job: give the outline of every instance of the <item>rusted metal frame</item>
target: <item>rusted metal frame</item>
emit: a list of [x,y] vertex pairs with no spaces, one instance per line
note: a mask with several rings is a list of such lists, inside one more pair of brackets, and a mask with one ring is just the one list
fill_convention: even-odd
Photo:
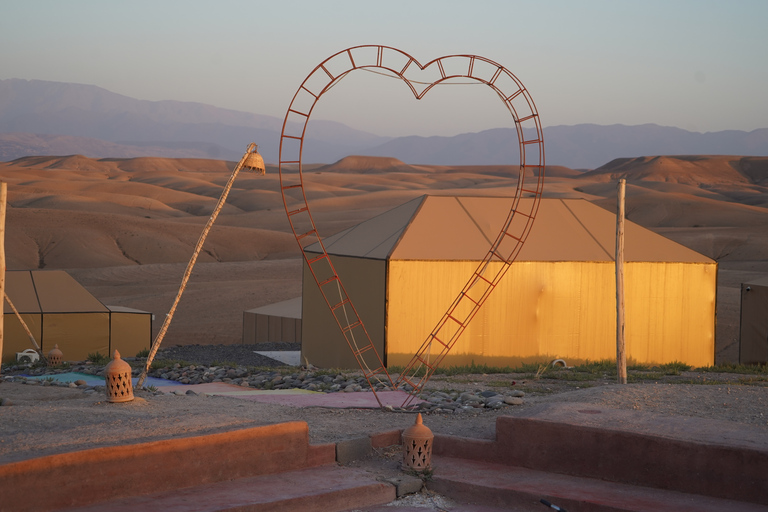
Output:
[[[382,404],[369,378],[381,373],[386,374],[390,385],[394,385],[373,344],[362,320],[342,283],[320,236],[309,207],[304,186],[302,162],[303,147],[308,121],[317,102],[324,93],[348,73],[352,70],[350,69],[335,77],[324,65],[336,56],[336,54],[319,65],[308,75],[295,94],[284,120],[280,146],[280,164],[279,168],[281,193],[289,223],[308,267],[325,301],[367,381],[378,403]],[[283,178],[283,164],[289,162],[283,159],[283,142],[285,138],[299,140],[298,157],[298,184],[286,185]],[[285,134],[289,116],[291,112],[302,115],[305,119],[300,136],[291,136]],[[320,68],[331,79],[319,93],[315,93],[305,85]],[[308,112],[304,113],[292,108],[301,89],[313,96],[314,100]],[[311,259],[302,240],[313,234],[316,235],[322,254]],[[300,208],[289,211],[286,190],[300,188],[302,193],[302,200],[299,200]],[[312,264],[324,258],[332,275],[322,284]],[[305,212],[311,227],[309,231],[298,231],[292,216]],[[328,292],[324,289],[324,285],[334,281],[338,286],[340,302],[332,304],[328,297]],[[362,358],[362,353],[373,350],[380,367],[371,370]],[[341,307],[349,307],[356,322],[342,322],[337,310]],[[364,334],[363,348],[360,348],[354,338],[353,329],[359,326]],[[351,52],[347,52],[353,67],[355,62]]]
[[[494,84],[503,70],[499,67],[489,83],[480,79],[494,89],[507,106],[515,121],[520,151],[520,171],[518,175],[518,185],[510,212],[502,230],[484,259],[451,306],[403,372],[397,383],[406,380],[413,388],[403,406],[407,406],[424,386],[471,321],[505,274],[519,253],[530,230],[539,205],[543,178],[543,137],[536,108],[523,86],[515,77],[505,70],[506,74],[511,77],[519,88],[516,92],[510,95],[504,95]],[[433,338],[437,339],[435,333],[439,333],[450,315],[459,305],[464,297],[468,299],[468,291],[476,284],[478,277],[489,283],[479,301],[469,299],[474,305],[470,310],[465,324],[461,324],[447,344],[441,342],[443,348],[432,364],[425,363],[424,351],[431,350]],[[524,189],[526,167],[526,146],[533,143],[539,144],[539,174],[535,191]],[[520,238],[514,237],[517,241],[509,257],[505,258],[498,253],[498,248],[506,236],[510,236],[509,229],[517,212],[529,218],[524,225]],[[524,192],[535,193],[532,215],[527,215],[517,209]],[[533,114],[521,118],[511,102],[522,93]],[[491,282],[481,275],[495,255],[502,264]],[[526,140],[522,127],[522,123],[533,118],[536,128],[537,138],[533,140]],[[418,361],[424,364],[426,368],[424,376],[414,385],[415,375],[420,369],[413,370]],[[408,377],[412,371],[414,377]]]
[[[450,57],[466,57],[468,61],[468,75],[446,75],[442,62],[443,56],[423,66],[409,55],[392,47],[364,45],[347,49],[330,57],[309,74],[305,82],[321,67],[331,80],[317,96],[307,88],[304,89],[316,98],[309,113],[293,112],[302,115],[306,118],[300,141],[298,161],[283,161],[282,156],[283,141],[281,136],[281,172],[283,163],[299,163],[299,179],[305,206],[301,211],[306,211],[313,229],[301,235],[297,234],[292,222],[292,229],[307,260],[310,264],[300,240],[313,233],[317,235],[316,228],[307,203],[303,183],[301,156],[303,149],[303,140],[306,130],[306,124],[319,97],[351,70],[374,66],[357,64],[351,51],[360,48],[376,48],[376,67],[387,69],[402,79],[411,89],[417,99],[421,98],[434,86],[449,78],[467,77],[472,78],[492,87],[505,103],[515,119],[517,128],[521,162],[518,186],[509,216],[495,246],[490,250],[454,303],[443,320],[428,338],[429,345],[436,340],[444,347],[436,362],[432,364],[422,357],[423,351],[414,355],[410,367],[419,362],[427,367],[427,373],[414,388],[422,388],[450,349],[456,342],[487,298],[501,279],[514,258],[519,251],[531,227],[533,219],[538,209],[544,165],[543,140],[541,128],[535,106],[518,79],[506,69],[491,60],[471,55],[455,55]],[[409,79],[403,75],[414,61],[421,70],[436,62],[442,78],[427,87],[419,94]],[[518,238],[508,233],[512,219],[517,211],[517,206],[523,193],[533,193],[536,198],[532,212],[524,226],[522,236]],[[336,77],[323,65],[343,52],[347,54],[352,68]],[[358,322],[348,328],[347,333],[359,325],[370,339],[363,323],[356,311],[345,289],[339,303],[332,306],[323,292],[324,297],[343,333],[344,331],[334,311],[347,303],[352,307]],[[408,59],[404,67],[399,71],[384,66],[384,52],[387,48],[404,56]],[[472,76],[475,59],[479,59],[498,68],[490,80]],[[518,91],[505,97],[494,84],[503,72],[518,85]],[[533,115],[522,118],[518,116],[512,102],[522,93]],[[506,236],[510,236],[517,241],[509,259],[505,259],[498,252],[498,246]],[[525,164],[526,146],[535,143],[539,145],[539,165],[531,166]],[[447,344],[437,336],[445,325],[449,318],[458,324],[458,328]],[[539,168],[536,191],[524,188],[526,169],[530,168]],[[473,305],[464,321],[458,320],[450,314],[462,303],[463,299],[469,300]],[[521,123],[534,118],[538,139],[525,140]],[[491,281],[482,275],[494,257],[500,258],[503,264]],[[469,289],[481,279],[489,284],[477,302],[468,295]],[[314,260],[326,257],[334,275],[328,282],[335,280],[341,285],[341,281],[338,277],[322,242],[318,237],[324,255]],[[353,352],[367,378],[368,376],[359,358],[361,354],[369,349],[365,347]],[[281,175],[281,189],[287,213],[286,190],[297,186],[283,187]],[[397,383],[403,380],[413,385],[405,371]],[[370,376],[380,373],[378,369],[371,372]],[[409,399],[413,399],[416,392],[412,392]],[[381,370],[389,376],[382,364]],[[283,129],[284,134],[287,119],[287,114]],[[371,348],[378,355],[371,342]]]

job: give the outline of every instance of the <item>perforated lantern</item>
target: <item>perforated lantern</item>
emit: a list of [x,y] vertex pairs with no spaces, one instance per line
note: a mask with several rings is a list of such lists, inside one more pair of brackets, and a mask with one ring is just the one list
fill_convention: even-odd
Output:
[[131,375],[132,371],[130,365],[121,359],[119,352],[115,349],[112,361],[105,366],[106,393],[108,401],[114,403],[132,401],[134,398],[132,387]]
[[431,461],[432,447],[434,436],[431,430],[423,424],[420,412],[416,419],[415,424],[405,429],[402,435],[403,451],[403,459],[402,468],[406,470],[411,470],[419,472],[431,469]]
[[57,344],[55,344],[53,349],[50,350],[47,355],[47,366],[50,367],[61,366],[63,359],[63,352],[59,349]]

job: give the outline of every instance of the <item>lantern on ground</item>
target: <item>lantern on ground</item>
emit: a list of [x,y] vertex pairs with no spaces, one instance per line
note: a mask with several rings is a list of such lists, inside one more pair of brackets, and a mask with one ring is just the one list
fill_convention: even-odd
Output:
[[431,430],[423,424],[421,413],[419,413],[414,424],[403,431],[402,437],[403,451],[403,458],[402,469],[422,472],[431,469],[431,461],[432,447],[434,436]]
[[47,367],[53,367],[60,366],[63,361],[63,352],[59,349],[57,344],[55,344],[54,348],[49,351],[47,355]]
[[119,352],[115,349],[112,361],[105,366],[106,393],[108,402],[116,403],[123,402],[132,401],[134,398],[131,379],[132,371],[130,365],[121,359]]

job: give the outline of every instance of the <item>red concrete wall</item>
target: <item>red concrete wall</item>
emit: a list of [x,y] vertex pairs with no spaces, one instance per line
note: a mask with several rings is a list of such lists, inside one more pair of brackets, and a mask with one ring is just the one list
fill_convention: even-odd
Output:
[[434,455],[484,461],[524,467],[544,471],[598,479],[750,502],[768,504],[768,452],[739,447],[721,446],[676,440],[656,436],[525,418],[498,417],[496,427],[496,442],[436,435],[433,449]]
[[120,497],[141,495],[233,479],[335,463],[335,445],[309,446],[308,425],[304,422],[291,422],[211,435],[168,440],[132,445],[108,447],[43,457],[0,466],[0,509],[18,511],[43,511],[83,505]]

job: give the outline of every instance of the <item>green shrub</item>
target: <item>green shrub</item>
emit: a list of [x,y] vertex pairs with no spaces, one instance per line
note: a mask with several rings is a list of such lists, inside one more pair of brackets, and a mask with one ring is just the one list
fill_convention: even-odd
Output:
[[87,360],[94,364],[99,365],[104,365],[108,363],[110,359],[106,356],[98,352],[93,353],[89,353],[87,356]]

